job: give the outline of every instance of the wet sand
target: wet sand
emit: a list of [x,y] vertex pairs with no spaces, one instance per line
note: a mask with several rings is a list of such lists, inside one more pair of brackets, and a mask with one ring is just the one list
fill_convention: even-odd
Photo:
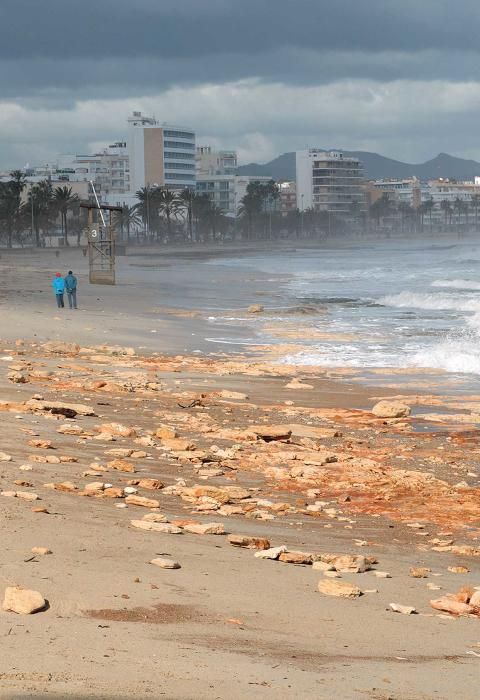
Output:
[[[452,617],[432,608],[429,601],[465,586],[480,587],[480,515],[477,420],[480,397],[449,399],[433,392],[372,387],[334,378],[331,373],[279,366],[263,353],[222,355],[206,338],[205,299],[223,309],[258,302],[251,289],[274,294],[266,279],[222,279],[222,266],[212,265],[209,279],[183,259],[166,258],[161,284],[145,275],[142,287],[125,260],[122,283],[116,288],[88,288],[81,256],[67,266],[79,272],[81,311],[57,311],[45,280],[59,263],[45,254],[26,258],[22,268],[29,288],[17,293],[6,254],[1,261],[0,451],[12,458],[0,465],[0,518],[3,536],[0,598],[6,586],[18,585],[42,592],[50,607],[29,617],[1,611],[0,696],[224,698],[442,698],[478,696],[479,617]],[[367,556],[372,563],[365,573],[341,573],[337,581],[356,584],[364,594],[351,600],[324,595],[317,588],[326,575],[312,566],[312,559],[331,553]],[[262,560],[250,549],[232,547],[225,535],[197,535],[183,528],[187,521],[222,524],[225,532],[265,538],[273,545],[308,554],[304,564]],[[410,418],[378,419],[370,410],[381,398],[400,399],[413,409]],[[150,513],[180,525],[180,534],[149,531],[131,525]],[[126,503],[124,487],[139,479],[156,479],[158,489],[137,485],[138,496],[159,501],[155,508]],[[55,416],[48,407],[53,401],[88,406],[95,415]],[[43,343],[60,339],[82,346],[53,354]],[[174,558],[182,568],[167,571],[148,563],[155,557]],[[282,425],[286,434],[264,440],[253,429]],[[416,607],[417,614],[405,615],[391,611],[390,602]],[[410,567],[427,567],[426,578],[412,578]],[[170,440],[155,433],[163,425],[179,436]],[[121,423],[130,435],[112,435],[111,423]],[[34,546],[48,547],[53,554],[32,556]],[[390,572],[392,578],[377,578],[374,570]],[[134,352],[111,348],[118,344],[134,347]],[[26,500],[18,493],[37,494],[38,500]],[[135,454],[120,459],[111,449]],[[462,574],[448,567],[465,567]]]

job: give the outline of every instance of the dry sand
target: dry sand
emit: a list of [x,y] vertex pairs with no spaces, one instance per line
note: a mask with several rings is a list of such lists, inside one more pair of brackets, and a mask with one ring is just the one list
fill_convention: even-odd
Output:
[[[38,494],[36,501],[0,494],[1,547],[0,592],[13,584],[42,592],[49,609],[29,616],[0,611],[0,697],[17,697],[316,698],[441,699],[478,697],[480,617],[452,617],[432,608],[429,601],[465,586],[480,586],[480,512],[478,460],[480,441],[475,426],[479,397],[453,402],[436,395],[394,391],[413,408],[411,418],[383,420],[369,412],[377,400],[394,392],[330,380],[325,373],[300,374],[309,388],[287,388],[297,370],[254,358],[191,355],[195,341],[208,354],[203,317],[188,318],[195,297],[204,299],[212,282],[195,277],[192,263],[165,258],[168,281],[183,271],[191,284],[153,300],[160,312],[145,311],[145,296],[157,293],[153,280],[138,286],[127,262],[122,263],[128,282],[113,288],[87,288],[80,255],[69,267],[79,270],[81,311],[57,313],[46,280],[59,263],[44,253],[21,258],[28,288],[16,293],[13,256],[3,255],[1,262],[0,307],[2,334],[0,369],[0,450],[13,458],[0,464],[0,491]],[[324,573],[309,564],[299,565],[256,558],[253,550],[233,547],[225,535],[170,534],[134,528],[130,523],[150,513],[163,514],[169,522],[222,523],[226,532],[266,538],[274,545],[319,556],[330,553],[368,556],[378,561],[365,573],[341,573],[338,581],[358,585],[364,595],[351,600],[327,596],[317,590]],[[153,491],[138,485],[138,496],[159,500],[156,510],[126,503],[122,492],[130,480],[157,478],[165,487]],[[52,401],[89,406],[96,415],[66,418],[47,409]],[[58,339],[78,343],[84,350],[53,355],[43,344]],[[287,435],[269,442],[257,437],[251,428],[283,425]],[[116,422],[135,430],[135,435],[110,439],[100,425]],[[145,452],[125,459],[135,473],[114,469],[115,449]],[[92,481],[113,484],[119,498],[83,491]],[[154,435],[161,424],[172,428],[187,445]],[[176,559],[181,569],[161,569],[148,562],[159,557]],[[417,615],[393,613],[390,603],[416,607]],[[410,567],[427,567],[427,578],[411,578]],[[135,356],[110,349],[117,343],[135,347]],[[235,299],[253,300],[237,280]],[[73,483],[74,491],[54,490],[48,484]],[[32,555],[32,547],[49,547],[51,555]],[[232,485],[244,490],[224,503]],[[390,572],[392,578],[377,578],[374,570]],[[46,404],[28,403],[34,395],[42,396]],[[421,419],[426,412],[437,414],[437,421]],[[72,427],[75,435],[57,431],[64,425]],[[182,313],[172,316],[173,297]],[[465,573],[450,572],[448,567],[465,567]],[[243,392],[245,398],[220,392]],[[445,413],[458,417],[440,422]],[[63,455],[77,461],[57,461]]]

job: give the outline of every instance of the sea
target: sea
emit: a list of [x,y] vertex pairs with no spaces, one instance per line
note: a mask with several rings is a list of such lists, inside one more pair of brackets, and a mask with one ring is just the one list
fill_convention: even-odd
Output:
[[[223,343],[230,339],[214,333],[217,328],[244,323],[251,332],[240,341],[244,345],[289,345],[286,351],[277,361],[296,365],[329,368],[349,368],[386,377],[390,369],[394,375],[423,372],[480,391],[480,234],[460,237],[392,238],[332,242],[314,249],[286,249],[222,258],[221,265],[240,275],[242,269],[252,277],[252,291],[262,283],[270,282],[270,293],[252,299],[252,303],[265,304],[265,311],[261,314],[218,313],[218,308],[210,313],[211,342]],[[292,328],[298,328],[300,337],[292,340]],[[282,337],[282,327],[290,331]]]

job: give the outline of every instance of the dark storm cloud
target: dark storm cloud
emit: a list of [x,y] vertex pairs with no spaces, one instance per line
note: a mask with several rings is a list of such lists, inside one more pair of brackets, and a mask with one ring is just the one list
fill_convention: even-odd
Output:
[[0,0],[0,168],[49,160],[59,152],[85,151],[125,137],[127,113],[139,108],[160,118],[193,126],[202,141],[225,147],[238,148],[242,159],[263,161],[283,151],[319,145],[382,151],[388,155],[413,160],[429,157],[442,149],[478,157],[477,118],[480,108],[480,0],[324,0]]
[[[476,0],[458,0],[454,9],[450,0],[347,0],[151,0],[0,0],[0,58],[7,61],[32,60],[32,70],[42,84],[49,84],[49,74],[38,71],[39,59],[58,61],[68,60],[110,62],[116,60],[144,63],[167,61],[173,79],[196,81],[195,63],[188,65],[189,60],[199,61],[199,78],[205,80],[204,69],[212,68],[216,78],[227,80],[275,72],[272,59],[305,52],[314,68],[320,57],[326,56],[330,78],[341,77],[350,69],[367,77],[381,77],[374,60],[356,60],[356,58],[386,52],[392,53],[392,64],[383,66],[383,73],[416,75],[415,62],[398,56],[425,52],[477,52],[480,23],[480,3]],[[452,66],[441,60],[429,62],[428,69],[440,78],[444,69],[452,73]],[[296,78],[303,80],[302,68],[308,68],[308,61],[299,61]],[[74,78],[82,77],[80,64],[70,66]],[[327,60],[333,52],[341,52],[343,60],[335,61]],[[165,82],[170,77],[161,70],[160,81]],[[182,67],[189,67],[189,75],[185,77]],[[295,70],[290,69],[289,78],[295,79]],[[217,56],[223,57],[221,63],[214,65]],[[242,74],[241,56],[246,60]]]

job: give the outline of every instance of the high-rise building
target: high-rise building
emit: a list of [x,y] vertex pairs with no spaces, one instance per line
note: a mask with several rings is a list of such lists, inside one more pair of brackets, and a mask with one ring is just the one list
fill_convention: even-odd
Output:
[[348,216],[356,209],[365,209],[365,197],[362,189],[363,177],[362,163],[356,158],[343,156],[344,154],[336,151],[326,152],[315,149],[309,149],[296,152],[297,190],[297,206],[301,212],[312,208],[317,211],[325,211],[342,216]]
[[196,150],[196,169],[197,177],[202,177],[220,175],[236,175],[237,167],[237,155],[236,151],[222,150],[216,151],[210,146],[199,146]]
[[134,112],[128,120],[128,149],[130,168],[130,192],[134,193],[145,186],[165,186],[171,189],[195,188],[195,133],[188,128],[161,124],[153,117],[148,117],[139,112]]

